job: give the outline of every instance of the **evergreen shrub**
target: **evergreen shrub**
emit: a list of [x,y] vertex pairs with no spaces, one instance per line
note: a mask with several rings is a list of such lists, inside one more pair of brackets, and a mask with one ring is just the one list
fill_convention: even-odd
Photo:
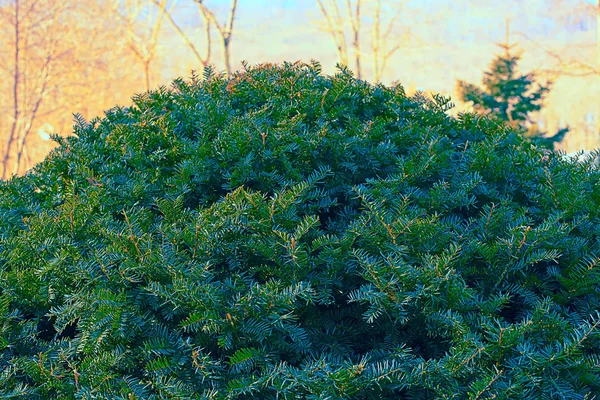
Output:
[[74,136],[56,139],[61,145],[29,174],[0,184],[0,394],[5,398],[44,399],[450,399],[592,399],[600,393],[600,180],[591,160],[579,163],[539,149],[501,121],[465,114],[448,117],[449,100],[437,95],[431,101],[420,95],[408,97],[400,84],[388,87],[357,80],[342,66],[334,76],[322,76],[319,63],[248,66],[228,79],[207,67],[203,75],[134,97],[130,108],[116,107],[88,123],[78,116]]

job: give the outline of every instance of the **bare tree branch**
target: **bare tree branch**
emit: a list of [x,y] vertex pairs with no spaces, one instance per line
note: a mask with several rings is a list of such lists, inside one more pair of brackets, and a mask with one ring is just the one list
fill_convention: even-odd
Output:
[[227,27],[228,36],[230,37],[232,33],[233,29],[234,18],[237,5],[237,0],[233,0],[228,19],[228,29]]
[[[26,152],[26,142],[33,126],[40,116],[39,112],[48,95],[57,88],[50,85],[54,78],[54,65],[57,59],[69,54],[69,50],[60,50],[57,46],[59,42],[57,32],[61,16],[70,8],[70,3],[55,1],[39,1],[15,0],[11,25],[14,32],[13,46],[12,75],[13,81],[11,127],[3,157],[3,179],[8,179],[11,167],[14,174],[20,173],[22,166],[26,169],[28,164],[22,165],[29,158]],[[11,162],[12,155],[16,159]]]
[[558,76],[562,75],[578,77],[582,77],[596,75],[600,75],[600,68],[576,59],[567,59],[556,52],[547,48],[531,38],[523,32],[514,32],[518,35],[524,38],[536,47],[540,49],[557,62],[557,68],[547,69],[540,70],[542,72],[549,73]]
[[20,19],[20,2],[17,0],[15,4],[14,19],[15,48],[14,53],[13,96],[13,120],[3,160],[3,180],[7,179],[9,157],[12,149],[12,145],[18,132],[21,119],[20,118],[21,111],[19,101],[19,87],[21,78],[20,69],[20,53],[19,55],[21,38]]
[[376,8],[373,16],[374,22],[372,34],[373,35],[372,42],[373,60],[374,74],[374,78],[375,82],[379,82],[381,79],[381,70],[379,66],[380,54],[380,43],[381,39],[380,32],[380,23],[381,5],[381,1],[377,0],[376,4]]
[[396,9],[392,17],[391,17],[387,27],[383,36],[384,38],[388,38],[396,22],[402,8],[403,4],[402,2]]
[[[198,50],[194,44],[189,38],[187,34],[183,31],[173,18],[171,13],[169,12],[165,14],[165,15],[169,21],[176,31],[192,51],[200,63],[204,66],[208,65],[211,55],[211,49],[210,22],[202,12],[201,14],[204,20],[206,32],[207,50],[206,57],[203,58]],[[155,5],[160,5],[159,0],[153,0]]]
[[21,164],[21,162],[26,140],[31,130],[33,124],[36,119],[37,114],[41,104],[48,94],[47,89],[50,79],[50,72],[52,57],[50,50],[46,62],[43,67],[43,81],[36,100],[31,112],[31,114],[19,138],[17,149],[17,161],[14,167],[13,174],[18,174]]
[[227,76],[231,76],[232,70],[230,60],[230,46],[232,38],[233,28],[237,6],[237,0],[232,0],[226,25],[222,26],[212,11],[205,6],[202,0],[195,0],[196,3],[202,15],[216,27],[221,37],[221,42],[224,60]]
[[353,49],[355,54],[356,74],[358,79],[362,79],[361,62],[360,41],[360,37],[361,19],[360,12],[361,0],[357,0],[353,17],[351,2],[350,0],[347,0],[346,4],[351,24],[353,36]]
[[388,40],[390,36],[404,4],[404,2],[398,4],[393,15],[392,15],[383,34],[380,33],[381,17],[381,0],[377,0],[373,18],[374,20],[372,46],[375,81],[380,82],[386,69],[388,60],[390,59],[392,55],[405,45],[405,40],[399,39],[393,47],[388,52],[387,48]]
[[348,60],[347,49],[342,23],[337,5],[336,0],[329,1],[334,9],[335,15],[332,19],[322,1],[323,0],[317,0],[318,5],[326,21],[328,27],[328,31],[334,40],[340,62],[343,64],[348,65]]
[[[371,46],[374,80],[379,83],[387,66],[388,59],[401,48],[405,45],[404,34],[389,51],[388,49],[388,40],[393,34],[393,30],[398,20],[405,0],[396,0],[394,13],[387,21],[382,33],[382,18],[384,13],[381,0],[366,3],[367,5],[372,4]],[[330,0],[326,2],[322,0],[315,0],[326,24],[325,31],[329,33],[335,44],[339,60],[343,64],[348,65],[349,54],[344,33],[345,22],[340,15],[340,9],[336,0]],[[360,32],[362,23],[362,1],[358,0],[353,4],[351,0],[345,0],[345,5],[351,31],[352,45],[355,61],[357,79],[362,79],[362,58],[364,54],[361,50]]]
[[158,41],[158,37],[164,17],[170,12],[167,10],[168,0],[153,1],[157,8],[157,14],[155,20],[151,22],[151,15],[147,17],[148,24],[151,25],[149,38],[145,39],[137,33],[134,28],[134,23],[139,20],[144,6],[140,0],[133,1],[129,0],[125,3],[126,11],[126,16],[116,13],[120,19],[124,20],[127,26],[127,30],[128,42],[130,47],[138,59],[142,62],[144,72],[146,91],[150,90],[150,65],[154,58],[156,53],[156,49]]

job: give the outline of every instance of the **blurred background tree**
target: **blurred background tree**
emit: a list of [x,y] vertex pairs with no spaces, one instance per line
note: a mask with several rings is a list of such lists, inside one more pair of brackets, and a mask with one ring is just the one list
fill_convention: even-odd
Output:
[[113,5],[113,11],[116,16],[121,19],[126,28],[127,37],[128,43],[134,55],[142,65],[145,81],[145,91],[151,90],[151,63],[155,60],[159,35],[165,15],[170,11],[167,8],[168,0],[161,0],[156,2],[156,9],[148,2],[140,0],[126,0],[122,3],[117,1]]
[[[380,83],[386,72],[390,60],[399,50],[413,48],[423,45],[420,38],[412,32],[411,27],[400,22],[409,18],[409,0],[390,0],[386,1],[378,0],[365,2],[346,0],[343,5],[338,4],[338,0],[315,0],[325,22],[324,31],[330,35],[334,43],[339,62],[354,69],[353,71],[358,79],[364,79],[364,59],[370,56],[372,63],[372,82]],[[370,51],[365,51],[361,38],[364,25],[370,32]],[[426,25],[432,22],[427,18],[421,18],[421,24]],[[348,30],[351,41],[351,47],[347,42]],[[348,52],[350,46],[353,53]]]
[[569,129],[564,127],[550,136],[541,131],[537,123],[532,119],[531,114],[539,112],[542,108],[544,100],[551,89],[551,81],[544,84],[537,83],[535,73],[519,74],[518,69],[520,55],[513,52],[514,46],[509,44],[509,19],[507,22],[506,43],[498,45],[505,51],[493,60],[488,71],[484,73],[482,88],[460,80],[456,83],[459,100],[471,103],[475,111],[481,114],[498,118],[508,123],[513,127],[522,131],[524,135],[547,149],[554,149],[555,145],[561,142]]
[[90,2],[80,2],[72,0],[0,0],[0,140],[2,176],[5,180],[14,174],[21,175],[38,162],[55,146],[48,139],[48,133],[56,133],[65,136],[71,133],[74,111],[89,117],[100,114],[105,108],[130,98],[132,93],[139,92],[144,86],[139,83],[138,72],[129,67],[134,64],[134,57],[127,47],[125,26],[115,22],[115,16],[108,0],[98,0]]

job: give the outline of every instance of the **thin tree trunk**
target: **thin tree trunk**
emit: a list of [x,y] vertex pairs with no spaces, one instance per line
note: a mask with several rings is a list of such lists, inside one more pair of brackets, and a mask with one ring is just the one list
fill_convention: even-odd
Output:
[[381,35],[381,0],[377,0],[374,16],[373,34],[372,45],[375,82],[379,83],[381,80],[385,71],[389,59],[401,46],[403,41],[398,41],[394,47],[391,50],[387,51],[387,41],[398,16],[400,8],[398,7],[389,22],[385,32]]
[[343,32],[343,28],[337,4],[335,0],[331,0],[331,4],[335,12],[335,19],[332,19],[328,13],[322,1],[323,0],[317,0],[317,3],[327,23],[329,33],[332,35],[337,51],[340,63],[348,66],[347,48]]
[[381,1],[377,0],[376,5],[376,9],[374,15],[373,36],[372,43],[373,55],[374,73],[375,83],[379,83],[381,79],[381,73],[379,65],[379,61],[380,55],[379,53],[380,49],[380,21],[381,5]]
[[146,87],[146,91],[149,91],[150,89],[150,59],[146,59],[144,60],[143,61],[144,65],[145,83]]
[[[150,91],[150,65],[155,56],[158,37],[164,16],[169,14],[167,7],[167,0],[153,1],[159,11],[150,32],[150,38],[145,42],[142,37],[135,33],[133,26],[134,21],[141,15],[142,9],[139,5],[134,11],[127,10],[127,16],[123,16],[117,13],[121,19],[127,23],[127,31],[129,38],[129,45],[138,59],[142,62],[143,66],[144,76],[146,91]],[[148,16],[148,22],[150,22],[150,16]]]
[[26,144],[23,149],[23,153],[25,161],[24,166],[24,170],[23,172],[27,171],[28,167],[32,165],[31,160],[31,158],[27,149],[27,148]]
[[336,16],[337,23],[336,24],[337,34],[339,39],[338,46],[341,55],[343,55],[342,59],[342,63],[348,67],[348,62],[346,42],[344,35],[343,28],[342,20],[338,6],[336,0],[332,0],[332,4],[334,4],[334,8]]
[[232,34],[233,26],[237,4],[237,0],[233,0],[228,19],[228,24],[226,33],[223,37],[223,43],[225,62],[228,77],[231,76],[231,72],[232,72],[231,68],[230,59],[230,51],[229,47],[231,43]]
[[221,42],[223,53],[225,67],[227,76],[231,76],[232,70],[230,60],[230,50],[229,46],[231,45],[233,27],[237,5],[237,0],[232,0],[231,8],[230,9],[227,24],[225,27],[221,26],[221,25],[213,13],[203,4],[202,0],[196,0],[196,3],[200,11],[206,19],[212,22],[220,33],[222,41]]
[[19,92],[20,77],[19,60],[20,60],[19,53],[20,42],[19,5],[20,1],[16,0],[15,5],[15,20],[14,29],[15,33],[14,72],[13,98],[14,102],[13,111],[13,121],[6,149],[3,162],[3,179],[7,179],[8,164],[13,142],[18,130],[18,126],[20,121]]
[[[210,60],[211,54],[210,22],[202,12],[201,14],[205,23],[205,30],[207,41],[207,53],[204,59],[194,44],[185,33],[181,28],[175,21],[170,13],[164,13],[172,25],[194,54],[203,67],[207,66]],[[157,6],[161,4],[157,1],[159,0],[154,0],[154,2]]]
[[43,83],[36,101],[31,113],[31,117],[29,119],[17,144],[17,161],[14,169],[14,174],[18,174],[21,164],[26,140],[31,131],[31,129],[35,120],[39,109],[47,93],[47,89],[49,81],[50,69],[52,58],[51,54],[48,54],[45,64],[43,68],[44,72],[43,77]]
[[362,79],[361,64],[360,41],[360,25],[361,21],[360,16],[360,10],[361,0],[357,0],[355,11],[355,16],[352,15],[352,9],[350,0],[347,0],[347,7],[350,18],[352,24],[353,36],[353,41],[352,43],[354,51],[356,68],[356,73],[357,79]]
[[506,48],[505,51],[505,55],[508,56],[510,52],[510,19],[511,18],[507,17],[505,19],[505,44]]
[[227,77],[231,76],[230,53],[229,55],[229,37],[224,37],[222,41],[222,47],[224,56],[224,60],[227,76]]

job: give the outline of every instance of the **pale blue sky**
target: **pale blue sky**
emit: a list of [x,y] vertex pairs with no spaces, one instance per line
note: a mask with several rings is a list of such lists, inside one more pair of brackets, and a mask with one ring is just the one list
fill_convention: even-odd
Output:
[[[593,5],[597,0],[561,0],[564,4],[558,13],[548,9],[549,0],[475,0],[467,2],[458,2],[450,0],[413,0],[406,2],[407,8],[414,15],[424,18],[436,16],[438,20],[436,27],[440,32],[440,41],[468,40],[473,41],[494,41],[504,36],[504,11],[509,10],[513,30],[525,33],[536,39],[543,39],[549,36],[568,35],[579,32],[595,31],[595,18],[581,19],[569,10],[569,5],[582,1]],[[320,17],[315,0],[239,0],[236,26],[243,29],[258,27],[262,31],[274,32],[277,39],[277,33],[295,26],[314,24]],[[177,10],[178,21],[195,25],[199,23],[198,15],[187,0],[178,0]],[[206,0],[206,4],[224,21],[230,4],[230,0]],[[561,14],[564,21],[570,20],[568,24],[561,24],[561,31],[557,33],[557,24],[552,14]],[[419,20],[410,20],[406,25],[419,26]]]

